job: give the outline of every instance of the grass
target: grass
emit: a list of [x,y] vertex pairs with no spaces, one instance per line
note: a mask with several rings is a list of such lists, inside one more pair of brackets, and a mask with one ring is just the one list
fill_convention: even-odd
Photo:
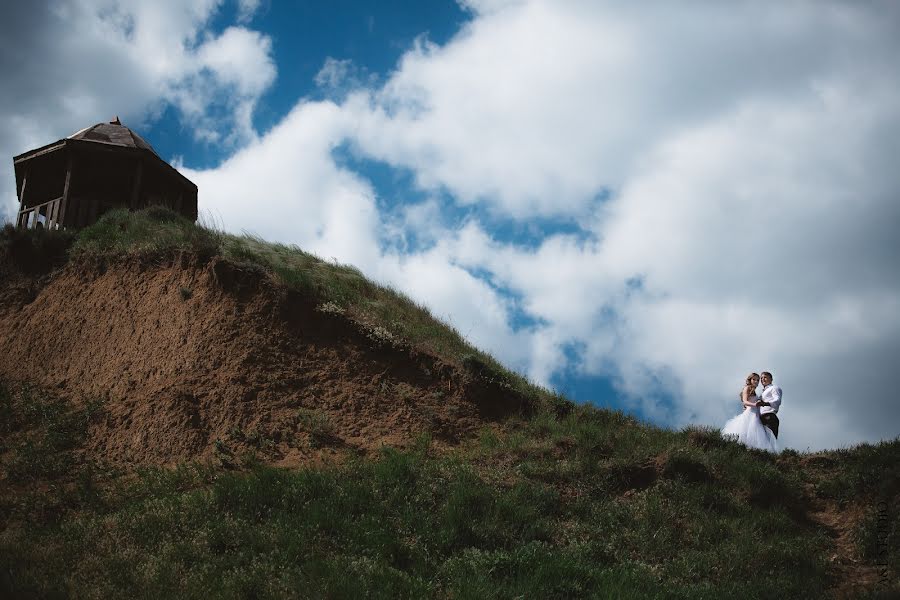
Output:
[[177,252],[191,252],[202,260],[207,260],[218,253],[222,240],[222,233],[198,225],[163,207],[150,207],[137,212],[131,212],[126,209],[113,210],[103,215],[97,223],[78,232],[71,251],[73,257],[85,257],[108,260],[127,255],[153,257],[170,256]]
[[335,440],[335,428],[333,424],[329,419],[327,414],[322,411],[313,409],[302,408],[297,411],[297,422],[300,428],[308,433],[311,443],[315,447],[319,447],[324,446]]
[[[4,385],[0,390],[0,416],[4,417],[0,432],[4,435],[2,449],[10,452],[10,457],[5,463],[6,478],[13,482],[19,482],[57,477],[67,472],[74,465],[71,451],[82,443],[87,433],[87,425],[102,412],[102,404],[96,401],[76,410],[63,401],[36,393],[33,388],[27,386],[19,388],[15,395]],[[20,430],[30,430],[31,435],[23,438],[13,435]]]
[[76,235],[68,231],[57,231],[26,229],[18,229],[9,223],[0,228],[0,275],[5,270],[11,268],[29,275],[44,275],[67,261],[68,250],[74,241]]
[[[619,598],[820,598],[834,582],[828,559],[835,548],[827,533],[809,519],[809,493],[842,507],[864,507],[855,538],[860,556],[872,563],[883,562],[889,579],[900,573],[900,530],[897,500],[900,495],[900,440],[813,455],[787,451],[779,456],[749,450],[704,427],[673,431],[643,424],[620,412],[577,406],[507,370],[403,295],[368,281],[354,268],[324,261],[297,248],[200,227],[160,208],[135,213],[113,212],[78,234],[1,232],[0,259],[44,273],[68,260],[111,261],[127,256],[164,260],[183,255],[198,261],[222,259],[265,273],[277,284],[313,299],[323,313],[346,316],[369,326],[377,338],[420,346],[476,375],[515,390],[534,401],[535,412],[489,429],[451,451],[435,453],[426,435],[408,452],[385,448],[375,460],[350,455],[345,464],[279,470],[250,457],[238,460],[230,454],[229,439],[250,440],[263,454],[270,442],[255,431],[233,431],[214,444],[221,459],[216,465],[183,464],[173,469],[143,469],[125,474],[91,462],[79,453],[92,423],[104,410],[101,402],[69,403],[35,388],[0,386],[0,597],[274,598],[278,597]],[[325,413],[303,409],[295,416],[316,446],[329,444],[332,426]],[[885,583],[883,598],[900,590]]]
[[[142,469],[130,477],[111,476],[74,458],[72,443],[40,445],[38,465],[68,452],[67,469],[45,468],[27,480],[13,478],[21,446],[12,447],[1,465],[6,481],[42,482],[31,494],[1,494],[5,526],[0,534],[0,596],[174,597],[263,598],[290,597],[460,598],[571,597],[666,598],[771,597],[775,581],[780,597],[820,598],[828,588],[829,537],[804,518],[802,490],[805,479],[818,477],[796,467],[803,454],[783,461],[724,440],[705,444],[695,431],[673,431],[647,427],[622,414],[580,406],[563,416],[547,411],[502,430],[488,429],[453,452],[437,454],[425,435],[408,452],[385,448],[376,459],[351,458],[345,464],[286,470],[255,463],[236,471],[189,463],[174,469]],[[71,410],[64,402],[0,385],[0,408],[16,432],[59,430],[78,440],[90,422],[90,412]],[[889,466],[889,474],[897,476],[900,441],[834,453],[834,468],[860,474],[858,493],[874,494],[879,488],[863,476],[870,462]],[[864,522],[861,545],[889,544],[891,561],[897,558],[897,515],[889,515],[887,539],[879,522]],[[329,427],[319,414],[298,416],[313,429]],[[656,465],[650,477],[635,477],[648,464]]]

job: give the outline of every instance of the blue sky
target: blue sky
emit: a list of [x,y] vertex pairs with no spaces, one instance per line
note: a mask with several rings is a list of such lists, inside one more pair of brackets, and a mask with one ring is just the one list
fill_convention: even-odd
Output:
[[[57,0],[7,8],[1,31],[0,146],[8,157],[118,115],[199,185],[201,217],[233,232],[247,231],[357,266],[370,277],[407,293],[509,366],[576,399],[620,408],[663,426],[720,425],[739,409],[735,395],[747,371],[768,369],[785,391],[782,444],[800,449],[834,447],[900,435],[891,376],[900,345],[900,278],[893,263],[898,247],[900,177],[894,165],[900,133],[900,13],[893,2],[667,2],[625,3],[581,0],[468,0],[457,2],[336,2]],[[15,197],[11,166],[0,174],[0,213],[14,214]]]
[[[397,61],[419,36],[425,36],[437,43],[445,43],[471,15],[454,1],[431,2],[369,2],[340,0],[332,2],[262,2],[253,18],[253,28],[265,32],[272,40],[272,56],[278,68],[278,77],[262,96],[253,117],[254,128],[263,133],[279,122],[301,97],[321,98],[322,94],[314,79],[329,56],[352,61],[356,68],[370,76],[383,77],[396,67]],[[184,130],[175,110],[169,110],[161,120],[152,123],[147,135],[154,135],[154,147],[166,156],[184,156],[186,163],[196,168],[214,166],[226,156],[221,146],[198,143]],[[233,25],[240,10],[237,4],[223,6],[211,16],[209,31],[220,32]]]

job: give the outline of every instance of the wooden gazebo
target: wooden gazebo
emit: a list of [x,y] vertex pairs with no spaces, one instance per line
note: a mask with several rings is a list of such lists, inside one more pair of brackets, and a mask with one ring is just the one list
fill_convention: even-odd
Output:
[[66,138],[13,157],[19,206],[17,227],[60,229],[78,228],[92,224],[105,212],[113,208],[125,207],[134,210],[151,205],[164,205],[194,221],[197,217],[197,186],[159,157],[147,142],[116,119],[108,123],[101,123],[84,129]]

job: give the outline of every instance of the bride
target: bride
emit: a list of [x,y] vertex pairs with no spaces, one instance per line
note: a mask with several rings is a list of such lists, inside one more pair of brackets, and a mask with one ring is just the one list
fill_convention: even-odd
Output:
[[752,373],[745,379],[745,384],[740,393],[741,404],[745,407],[742,413],[728,420],[721,431],[723,437],[729,437],[749,447],[774,452],[778,451],[777,442],[771,430],[764,425],[760,418],[760,410],[756,403],[760,400],[756,395],[755,391],[759,381],[759,374]]

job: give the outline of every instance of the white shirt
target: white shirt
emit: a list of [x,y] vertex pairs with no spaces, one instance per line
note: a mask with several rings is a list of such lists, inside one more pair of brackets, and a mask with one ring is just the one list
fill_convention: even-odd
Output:
[[781,388],[773,384],[764,387],[761,397],[763,401],[770,403],[771,406],[764,406],[760,407],[760,414],[773,413],[777,413],[780,407],[782,399],[782,392]]

